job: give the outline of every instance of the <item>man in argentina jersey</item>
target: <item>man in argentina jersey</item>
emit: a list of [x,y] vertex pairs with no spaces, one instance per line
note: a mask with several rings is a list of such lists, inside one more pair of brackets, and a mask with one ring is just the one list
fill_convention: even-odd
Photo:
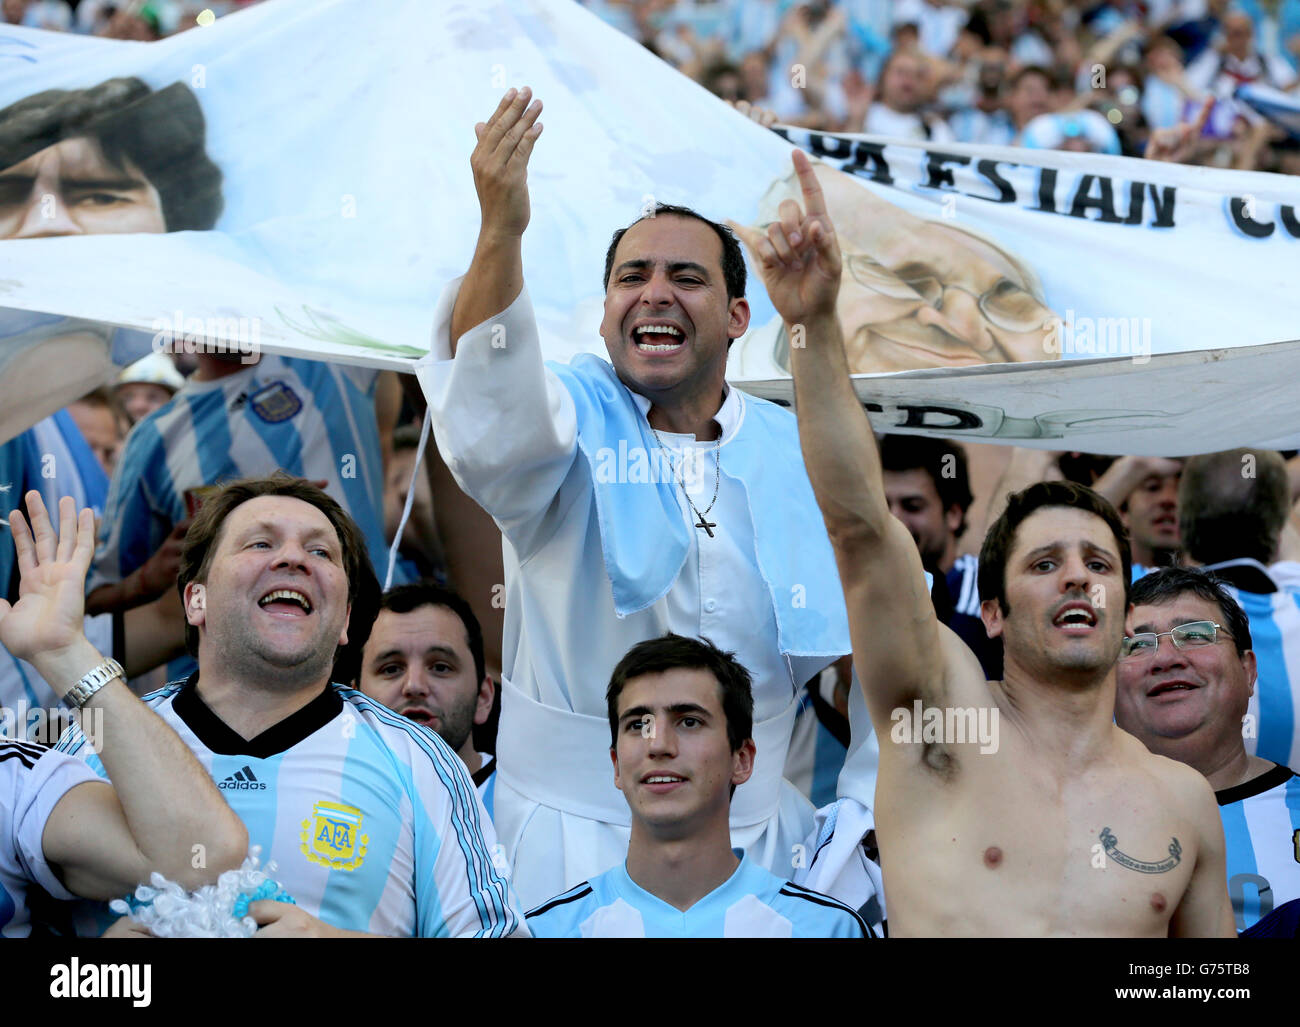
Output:
[[[373,576],[359,529],[332,499],[303,479],[276,476],[232,483],[205,501],[186,537],[178,583],[188,622],[187,641],[198,659],[199,673],[152,694],[146,701],[189,745],[249,828],[250,839],[276,867],[274,875],[299,905],[254,904],[249,913],[277,934],[335,934],[352,931],[394,935],[499,937],[526,933],[495,847],[496,839],[463,763],[439,737],[351,689],[328,683],[336,647],[345,644],[360,580]],[[99,768],[80,737],[71,732],[59,747]]]
[[1192,457],[1186,462],[1179,488],[1179,523],[1187,557],[1226,581],[1248,617],[1259,676],[1243,728],[1247,753],[1287,766],[1300,766],[1300,730],[1296,729],[1300,703],[1300,591],[1275,580],[1266,569],[1277,557],[1281,535],[1291,505],[1285,463],[1277,452],[1259,449],[1241,449]]
[[[175,567],[163,565],[168,538],[218,484],[238,477],[269,474],[277,468],[319,482],[359,526],[374,563],[387,557],[382,508],[383,483],[382,447],[397,412],[388,388],[396,388],[394,376],[367,369],[278,356],[198,353],[199,369],[171,401],[134,426],[114,472],[87,594],[90,613],[116,612],[153,600],[171,587]],[[189,673],[194,666],[186,660],[171,667]],[[384,426],[377,425],[376,406],[381,407]]]
[[615,780],[631,809],[631,838],[625,862],[549,900],[526,914],[536,937],[873,937],[869,928],[849,906],[776,877],[730,845],[729,817],[732,792],[752,774],[756,751],[752,735],[753,701],[749,674],[733,657],[705,641],[670,634],[635,645],[614,669],[607,694]]
[[[15,656],[32,661],[43,679],[70,692],[69,701],[78,704],[114,786],[107,785],[76,760],[36,744],[0,738],[0,937],[27,937],[31,929],[26,890],[34,882],[57,898],[108,898],[128,892],[157,870],[193,888],[206,884],[243,859],[248,834],[178,739],[129,692],[118,665],[106,660],[83,633],[83,583],[93,549],[93,517],[90,509],[77,510],[70,496],[61,501],[57,536],[38,492],[26,496],[31,526],[16,512],[9,523],[23,586],[21,598],[12,605],[0,600],[0,640]],[[191,862],[196,850],[207,855],[199,867]]]
[[[1241,725],[1254,684],[1256,661],[1252,648],[1252,627],[1225,587],[1204,570],[1169,568],[1151,573],[1133,585],[1129,636],[1140,640],[1139,647],[1126,646],[1118,666],[1116,724],[1141,740],[1152,752],[1182,761],[1200,771],[1214,788],[1225,835],[1228,887],[1238,932],[1247,929],[1281,903],[1300,897],[1300,779],[1289,768],[1247,753]],[[1157,633],[1154,649],[1142,632]],[[1168,634],[1181,626],[1186,628],[1180,635]]]
[[388,590],[380,599],[380,609],[363,650],[358,688],[369,697],[410,720],[432,730],[457,753],[470,772],[481,800],[490,815],[496,757],[476,751],[473,728],[486,722],[492,709],[496,686],[486,670],[482,628],[468,603],[459,594],[428,579]]

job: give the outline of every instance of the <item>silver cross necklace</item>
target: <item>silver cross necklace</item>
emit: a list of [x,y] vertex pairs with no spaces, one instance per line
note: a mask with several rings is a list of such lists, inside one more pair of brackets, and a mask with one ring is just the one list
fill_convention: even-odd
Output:
[[[715,537],[712,528],[717,526],[717,522],[710,522],[706,520],[706,516],[712,509],[716,502],[719,493],[720,477],[720,457],[719,452],[722,435],[721,430],[713,451],[715,458],[715,484],[713,496],[707,508],[701,512],[694,504],[687,489],[683,478],[674,467],[674,475],[692,511],[697,515],[698,519],[693,526],[705,531],[710,538]],[[657,430],[651,424],[651,429],[661,450],[672,467],[672,459]]]

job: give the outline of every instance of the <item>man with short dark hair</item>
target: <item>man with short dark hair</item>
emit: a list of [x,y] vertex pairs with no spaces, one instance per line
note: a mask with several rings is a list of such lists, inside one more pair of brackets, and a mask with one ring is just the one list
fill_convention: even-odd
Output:
[[[185,739],[244,821],[264,860],[277,863],[277,879],[298,904],[254,903],[249,911],[269,935],[337,936],[362,932],[406,936],[508,936],[523,927],[508,882],[496,865],[495,835],[462,762],[439,737],[330,679],[340,647],[365,641],[373,614],[363,608],[377,588],[361,531],[335,500],[305,479],[281,474],[229,483],[204,502],[185,538],[177,584],[188,624],[187,641],[200,669],[189,679],[152,693],[147,703]],[[71,732],[58,747],[99,767],[79,733]]]
[[733,657],[707,642],[670,634],[635,645],[615,667],[606,693],[615,784],[631,809],[632,826],[626,861],[528,912],[529,927],[537,937],[872,937],[870,929],[848,906],[784,880],[754,864],[740,849],[732,849],[729,822],[731,795],[752,774],[756,753],[752,732],[753,700],[748,673]]
[[728,229],[684,207],[659,206],[614,236],[607,254],[602,333],[609,361],[585,353],[566,365],[546,363],[524,283],[522,237],[530,216],[526,165],[539,131],[540,104],[512,89],[484,125],[471,161],[482,214],[478,243],[467,275],[443,291],[430,356],[418,369],[440,451],[462,490],[492,516],[503,535],[505,636],[494,814],[522,898],[532,904],[614,866],[627,852],[630,825],[626,803],[601,770],[605,674],[636,642],[665,633],[708,637],[737,656],[755,678],[755,740],[765,759],[731,804],[733,840],[760,864],[781,873],[812,826],[812,805],[781,777],[801,686],[848,649],[847,624],[828,540],[820,530],[789,411],[726,386],[727,347],[749,326],[743,253]]
[[1208,784],[1190,768],[1154,757],[1113,723],[1116,660],[1123,634],[1129,566],[1126,534],[1112,506],[1085,487],[1046,481],[1014,495],[984,541],[979,576],[983,620],[990,636],[1004,638],[1005,679],[989,683],[969,650],[936,619],[915,542],[887,508],[875,438],[850,380],[836,306],[842,262],[820,186],[809,160],[796,153],[804,206],[789,201],[766,233],[744,231],[774,305],[785,322],[803,324],[806,346],[791,351],[801,444],[839,565],[853,636],[855,663],[880,745],[875,815],[892,935],[1143,935],[1231,935],[1231,910],[1224,882],[1224,842]]
[[1289,513],[1290,497],[1285,464],[1279,453],[1270,450],[1244,448],[1190,457],[1184,466],[1178,494],[1179,525],[1187,561],[1211,571],[1233,588],[1233,594],[1249,618],[1258,670],[1258,686],[1250,701],[1245,739],[1247,753],[1287,766],[1300,766],[1300,732],[1297,728],[1297,712],[1300,708],[1300,673],[1292,673],[1300,658],[1300,594],[1288,584],[1276,580],[1268,568],[1277,558],[1281,534]]
[[381,597],[379,611],[362,654],[359,688],[362,692],[403,716],[436,732],[463,760],[490,815],[496,758],[476,751],[473,728],[486,722],[494,705],[495,685],[486,671],[482,630],[468,603],[455,592],[427,580],[389,590]]
[[1255,690],[1256,662],[1249,623],[1242,609],[1215,575],[1199,569],[1170,568],[1151,573],[1134,583],[1129,626],[1117,670],[1116,723],[1139,739],[1152,752],[1187,764],[1203,774],[1215,791],[1227,843],[1227,879],[1238,931],[1246,930],[1276,907],[1300,896],[1300,865],[1295,844],[1300,832],[1300,778],[1288,767],[1248,754],[1243,738],[1243,721]]

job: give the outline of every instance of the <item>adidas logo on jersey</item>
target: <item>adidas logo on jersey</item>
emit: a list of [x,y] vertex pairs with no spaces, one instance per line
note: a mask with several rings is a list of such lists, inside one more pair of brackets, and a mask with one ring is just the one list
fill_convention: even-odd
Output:
[[220,789],[246,790],[262,790],[266,789],[266,784],[257,780],[250,767],[246,766],[217,784]]

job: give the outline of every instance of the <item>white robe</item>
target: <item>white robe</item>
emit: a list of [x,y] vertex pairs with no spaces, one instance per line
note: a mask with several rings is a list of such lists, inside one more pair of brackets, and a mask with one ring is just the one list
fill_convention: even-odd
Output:
[[[461,487],[491,515],[503,531],[506,607],[502,658],[504,683],[494,818],[522,902],[529,907],[610,868],[626,857],[630,819],[623,797],[613,787],[605,693],[612,668],[632,645],[668,631],[706,638],[734,653],[754,678],[756,761],[755,778],[737,790],[732,807],[733,846],[744,848],[760,865],[786,878],[812,823],[812,805],[780,776],[794,714],[797,685],[815,676],[830,659],[787,658],[779,652],[769,590],[755,565],[752,521],[743,484],[727,476],[727,445],[744,423],[746,399],[732,389],[715,418],[722,427],[719,492],[707,520],[717,523],[713,539],[694,527],[695,517],[677,489],[680,512],[690,526],[691,547],[677,580],[664,598],[629,616],[618,617],[602,551],[591,468],[578,449],[574,402],[556,376],[545,368],[526,288],[505,312],[466,333],[450,360],[450,318],[460,281],[448,285],[438,306],[431,355],[417,367],[442,455]],[[699,471],[688,482],[697,508],[706,509],[714,490],[714,443],[660,432],[666,447],[695,446]],[[821,529],[820,512],[811,509],[809,530]],[[637,395],[643,414],[651,403]]]

